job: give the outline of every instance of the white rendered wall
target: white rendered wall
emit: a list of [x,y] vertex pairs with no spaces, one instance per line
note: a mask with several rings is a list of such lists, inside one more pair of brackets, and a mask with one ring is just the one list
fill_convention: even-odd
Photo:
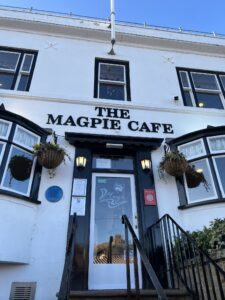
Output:
[[[153,49],[140,45],[126,45],[119,42],[115,48],[116,54],[115,58],[106,54],[110,49],[110,41],[90,41],[74,37],[53,36],[50,32],[45,34],[8,30],[1,28],[0,33],[0,46],[38,50],[38,55],[31,86],[29,93],[25,92],[9,91],[0,90],[0,102],[4,103],[6,109],[25,117],[45,128],[52,128],[59,137],[58,142],[66,148],[72,159],[59,167],[54,178],[49,178],[47,171],[43,170],[38,200],[43,202],[39,205],[33,205],[23,201],[1,196],[0,209],[0,259],[5,261],[27,263],[26,265],[6,264],[0,264],[0,300],[5,300],[9,298],[10,286],[12,281],[37,281],[37,292],[35,300],[51,300],[56,299],[55,295],[59,288],[64,261],[66,238],[72,182],[73,164],[75,149],[64,140],[65,131],[121,136],[172,138],[200,129],[206,128],[207,125],[217,126],[224,125],[225,112],[223,110],[183,107],[176,71],[176,67],[183,67],[219,71],[225,71],[225,58],[217,55],[202,55],[191,52],[187,53],[165,49]],[[191,230],[201,228],[215,218],[225,217],[225,204],[216,204],[188,209],[182,211],[177,209],[179,202],[178,194],[174,179],[170,176],[165,183],[158,176],[157,167],[163,154],[163,148],[152,153],[153,168],[159,213],[160,217],[167,212],[186,229]],[[131,132],[127,127],[128,120],[121,120],[121,130],[94,129],[68,126],[47,125],[47,114],[51,113],[55,116],[63,114],[65,118],[71,115],[75,119],[80,116],[97,117],[94,108],[99,105],[115,108],[128,109],[130,113],[130,120],[149,123],[153,122],[168,123],[173,124],[174,134],[170,135],[162,133]],[[104,58],[129,61],[130,68],[131,102],[127,102],[93,99],[94,89],[94,66],[95,58]],[[64,192],[63,199],[57,203],[49,203],[45,198],[45,191],[51,185],[59,185]],[[177,104],[173,101],[173,97],[178,95],[180,99]],[[209,39],[200,38],[207,43]],[[192,37],[193,42],[198,38]]]

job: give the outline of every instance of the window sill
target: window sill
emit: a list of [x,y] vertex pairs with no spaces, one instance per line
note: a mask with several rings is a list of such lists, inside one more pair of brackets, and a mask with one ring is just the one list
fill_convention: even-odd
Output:
[[27,202],[37,204],[41,204],[41,201],[37,200],[27,196],[22,195],[12,192],[4,190],[0,190],[0,196],[1,194],[6,195],[14,198],[18,198],[16,199],[27,201]]
[[194,207],[202,206],[207,205],[220,203],[224,203],[225,205],[225,199],[223,198],[220,199],[210,200],[198,202],[184,205],[178,206],[178,209],[182,210],[187,209]]

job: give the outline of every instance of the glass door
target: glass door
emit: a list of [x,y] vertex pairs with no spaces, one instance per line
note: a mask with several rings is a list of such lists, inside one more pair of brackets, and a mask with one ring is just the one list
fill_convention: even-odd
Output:
[[[124,226],[121,222],[121,215],[126,214],[137,234],[138,230],[137,225],[137,217],[135,193],[135,189],[134,176],[130,174],[120,174],[98,173],[94,173],[92,179],[92,198],[91,211],[90,234],[89,261],[89,289],[119,289],[126,288],[126,272],[125,249]],[[130,256],[132,262],[132,247],[130,244]],[[133,275],[133,265],[131,262],[131,274]],[[134,282],[134,278],[132,277],[132,282]]]

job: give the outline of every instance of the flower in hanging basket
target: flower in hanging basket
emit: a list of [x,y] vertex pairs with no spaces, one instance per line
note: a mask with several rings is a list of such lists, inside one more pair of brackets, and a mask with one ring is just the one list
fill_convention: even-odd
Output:
[[207,191],[209,190],[209,186],[204,176],[203,172],[204,171],[200,169],[198,170],[197,171],[194,165],[188,165],[188,166],[185,173],[186,180],[188,188],[193,188],[198,187],[202,182]]
[[40,165],[48,169],[54,169],[60,165],[65,158],[65,156],[68,156],[65,150],[55,143],[39,143],[41,144],[37,144],[33,145],[34,153],[35,156],[37,156],[38,161]]
[[24,181],[30,177],[32,166],[33,161],[23,155],[15,155],[11,157],[8,167],[11,173],[12,178],[14,178],[19,181]]
[[181,152],[177,151],[170,151],[169,153],[168,151],[162,159],[159,165],[159,171],[160,177],[163,177],[163,173],[164,171],[170,175],[175,177],[182,176],[186,170],[188,165],[187,161],[185,157]]

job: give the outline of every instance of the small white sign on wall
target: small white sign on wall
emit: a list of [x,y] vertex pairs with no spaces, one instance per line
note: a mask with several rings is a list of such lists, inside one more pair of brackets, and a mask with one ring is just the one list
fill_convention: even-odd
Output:
[[83,179],[75,178],[73,182],[73,185],[72,196],[86,196],[87,180],[88,179]]
[[76,197],[72,196],[71,207],[70,213],[72,216],[75,212],[77,215],[78,216],[85,216],[86,197]]

